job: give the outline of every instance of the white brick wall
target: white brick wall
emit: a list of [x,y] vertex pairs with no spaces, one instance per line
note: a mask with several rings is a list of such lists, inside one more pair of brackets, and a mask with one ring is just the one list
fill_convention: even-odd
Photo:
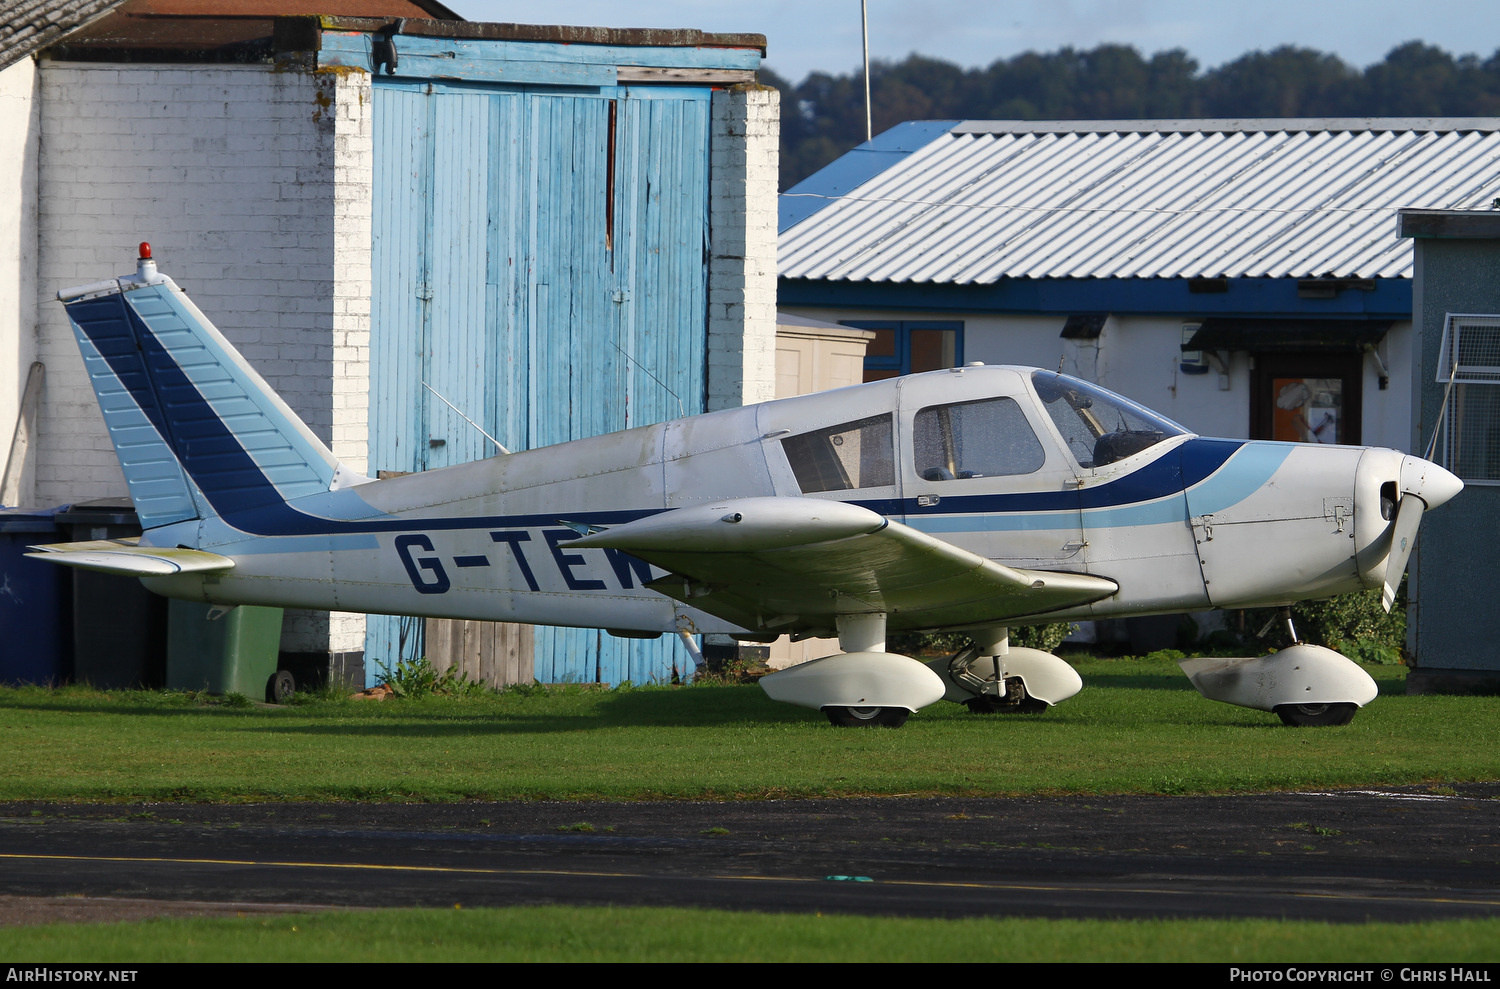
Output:
[[[29,57],[0,71],[0,175],[6,179],[0,186],[0,471],[4,468],[29,367],[34,358],[36,307],[36,171],[38,147],[38,104],[35,98],[36,66]],[[18,500],[25,507],[36,506],[31,493],[32,472],[26,472]]]
[[[37,348],[48,374],[40,426],[37,498],[47,505],[127,493],[61,306],[52,300],[57,290],[132,270],[138,241],[150,241],[161,271],[173,277],[340,458],[361,471],[366,459],[372,157],[369,78],[362,73],[285,71],[263,66],[165,66],[46,62],[42,70],[38,297],[42,299]],[[282,647],[299,651],[362,649],[363,617],[302,617],[287,623],[296,633]]]
[[[331,294],[331,360],[338,374],[331,397],[332,413],[329,447],[350,467],[363,473],[368,467],[368,388],[370,365],[370,328],[372,285],[373,103],[370,77],[361,72],[314,74],[317,79],[335,83],[332,111],[334,116],[333,247],[333,288]],[[358,615],[360,645],[344,648],[363,648],[363,617]]]
[[710,171],[710,256],[708,292],[708,409],[713,410],[770,400],[775,397],[775,341],[779,91],[751,84],[715,91],[713,96]]

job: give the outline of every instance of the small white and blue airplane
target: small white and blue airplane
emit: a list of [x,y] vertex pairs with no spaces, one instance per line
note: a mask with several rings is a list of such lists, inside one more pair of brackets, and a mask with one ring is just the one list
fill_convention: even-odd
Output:
[[[1285,604],[1382,586],[1389,609],[1424,511],[1452,499],[1463,483],[1438,465],[1394,450],[1203,438],[1128,400],[1077,378],[1030,368],[971,365],[695,416],[423,473],[375,481],[342,465],[156,264],[144,243],[135,274],[60,292],[145,533],[140,538],[37,546],[34,555],[67,565],[138,577],[157,594],[227,606],[244,604],[605,628],[624,635],[725,633],[742,638],[837,636],[843,653],[770,674],[761,681],[771,698],[824,711],[835,725],[901,725],[911,712],[944,698],[984,711],[1041,709],[1072,696],[1083,684],[1070,665],[1047,652],[1008,646],[1011,625]],[[1183,669],[1206,697],[1277,713],[1287,724],[1344,724],[1377,694],[1372,679],[1333,650],[1303,644],[1260,658],[1183,660]],[[964,630],[975,647],[929,664],[884,650],[888,631]]]

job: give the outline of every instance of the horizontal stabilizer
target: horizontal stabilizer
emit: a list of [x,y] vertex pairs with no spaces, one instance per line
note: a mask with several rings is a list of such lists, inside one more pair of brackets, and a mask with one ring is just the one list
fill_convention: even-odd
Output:
[[89,541],[33,546],[27,556],[63,565],[107,573],[137,577],[163,576],[189,572],[226,572],[234,567],[233,559],[204,551],[184,548],[141,546],[132,541],[110,540]]

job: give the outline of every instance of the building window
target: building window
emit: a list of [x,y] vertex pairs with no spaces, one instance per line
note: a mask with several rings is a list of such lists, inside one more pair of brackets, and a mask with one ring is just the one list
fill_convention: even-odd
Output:
[[842,320],[842,325],[875,331],[876,335],[868,344],[864,364],[864,381],[868,382],[912,373],[956,367],[963,363],[963,321],[912,321]]
[[1467,483],[1500,483],[1500,316],[1449,314],[1446,319],[1436,378],[1444,389],[1444,405],[1438,433],[1438,461]]

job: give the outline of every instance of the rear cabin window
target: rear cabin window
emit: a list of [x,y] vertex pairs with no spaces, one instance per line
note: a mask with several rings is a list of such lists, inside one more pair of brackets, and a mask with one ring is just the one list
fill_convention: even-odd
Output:
[[917,413],[914,431],[915,468],[919,476],[927,480],[950,480],[1024,474],[1039,470],[1045,462],[1045,451],[1017,402],[1009,398],[995,398],[971,402],[924,408]]
[[807,493],[894,485],[894,453],[892,415],[885,414],[789,437],[781,441],[801,491]]

